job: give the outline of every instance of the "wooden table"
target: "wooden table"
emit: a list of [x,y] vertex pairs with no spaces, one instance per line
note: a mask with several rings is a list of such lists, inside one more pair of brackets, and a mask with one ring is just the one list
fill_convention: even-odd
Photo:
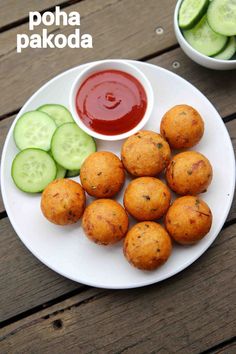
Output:
[[[196,262],[186,270],[166,281],[144,288],[131,290],[115,291],[91,288],[68,280],[55,273],[39,262],[24,246],[15,233],[7,217],[2,201],[0,201],[0,281],[1,303],[0,309],[1,331],[0,353],[152,353],[236,353],[236,291],[235,287],[236,217],[236,201],[234,200],[230,213],[224,226],[217,239],[206,253]],[[26,100],[43,84],[56,75],[67,69],[92,60],[107,58],[131,58],[159,65],[185,78],[201,90],[217,108],[225,123],[235,148],[236,141],[236,71],[220,72],[204,69],[187,58],[178,45],[173,30],[173,13],[176,0],[40,0],[1,0],[0,5],[0,70],[1,99],[0,104],[0,146],[2,150],[6,135],[17,113]],[[66,49],[26,49],[20,54],[16,54],[16,33],[28,33],[28,10],[46,11],[59,4],[67,12],[75,10],[80,12],[83,32],[93,34],[94,48],[78,50]],[[68,27],[60,28],[53,26],[49,30],[68,34],[74,30]]]

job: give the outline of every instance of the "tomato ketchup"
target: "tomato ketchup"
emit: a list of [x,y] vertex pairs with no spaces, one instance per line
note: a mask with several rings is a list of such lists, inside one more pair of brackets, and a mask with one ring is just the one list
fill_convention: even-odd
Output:
[[140,82],[133,76],[125,72],[117,70],[105,70],[103,71],[97,72],[88,77],[82,84],[79,89],[76,96],[76,108],[80,118],[87,127],[98,133],[106,135],[116,135],[124,133],[134,128],[142,119],[145,113],[147,105],[147,97],[144,89]]

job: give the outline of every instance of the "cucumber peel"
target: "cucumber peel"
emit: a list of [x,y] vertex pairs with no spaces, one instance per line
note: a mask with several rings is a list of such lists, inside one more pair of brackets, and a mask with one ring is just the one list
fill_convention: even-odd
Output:
[[78,176],[80,174],[80,170],[79,169],[77,170],[68,170],[66,174],[66,178],[67,176],[69,178]]
[[179,21],[179,27],[184,30],[186,30],[194,27],[205,13],[207,9],[209,4],[209,0],[183,0],[180,7],[179,12],[178,23]]
[[218,59],[224,60],[228,60],[232,58],[236,51],[236,40],[234,36],[231,36],[229,40],[227,45],[224,50],[219,53],[215,56],[213,56],[213,58]]

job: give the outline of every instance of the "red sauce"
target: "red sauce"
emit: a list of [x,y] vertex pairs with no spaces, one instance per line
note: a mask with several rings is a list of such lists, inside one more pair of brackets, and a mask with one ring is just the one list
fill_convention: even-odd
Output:
[[143,87],[138,80],[131,75],[121,71],[115,70],[104,70],[96,73],[87,78],[79,89],[76,98],[76,106],[78,114],[85,125],[95,132],[107,135],[116,135],[124,133],[131,130],[133,128],[141,121],[145,113],[147,105],[147,97]]

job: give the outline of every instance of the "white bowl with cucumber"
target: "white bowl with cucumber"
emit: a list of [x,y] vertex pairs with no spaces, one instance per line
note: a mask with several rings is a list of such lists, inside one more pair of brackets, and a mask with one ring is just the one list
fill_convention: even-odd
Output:
[[218,70],[231,70],[236,69],[236,0],[179,0],[176,6],[174,16],[174,27],[176,36],[179,43],[184,52],[195,62],[207,68]]

